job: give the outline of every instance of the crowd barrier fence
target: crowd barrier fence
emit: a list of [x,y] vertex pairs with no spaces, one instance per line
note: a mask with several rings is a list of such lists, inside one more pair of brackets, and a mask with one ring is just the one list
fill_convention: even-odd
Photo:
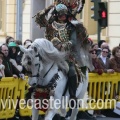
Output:
[[[120,73],[109,74],[105,74],[99,75],[95,73],[89,73],[89,77],[88,92],[88,98],[89,98],[86,106],[80,108],[80,110],[87,110],[104,109],[113,109],[118,101],[120,101],[120,77]],[[19,102],[20,100],[25,98],[25,94],[29,86],[27,82],[28,81],[28,77],[26,77],[26,80],[17,79],[10,77],[5,77],[0,80],[0,119],[5,119],[12,118],[15,114],[16,109],[14,109],[14,105],[19,106]],[[19,109],[19,112],[20,116],[31,116],[31,109],[27,108],[23,102],[22,107],[22,109]],[[41,110],[40,113],[40,114],[44,114]],[[116,100],[116,96],[119,96],[117,99]]]

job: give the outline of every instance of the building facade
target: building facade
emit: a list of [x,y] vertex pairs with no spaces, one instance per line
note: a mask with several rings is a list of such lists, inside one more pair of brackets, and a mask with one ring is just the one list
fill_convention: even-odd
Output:
[[119,44],[120,44],[120,19],[119,21],[120,17],[120,0],[108,0],[109,6],[108,4],[109,8],[109,22],[108,26],[109,24],[108,29],[109,43],[111,47],[111,48]]
[[[26,39],[31,39],[33,40],[40,37],[44,37],[44,32],[45,28],[40,29],[39,26],[36,25],[34,18],[32,18],[38,11],[43,9],[48,6],[54,2],[54,0],[22,0],[23,2],[23,20],[22,27],[23,25],[22,34],[22,41],[24,41]],[[102,30],[101,34],[101,38],[102,40],[106,40],[110,45],[110,48],[112,48],[120,43],[120,20],[119,22],[120,14],[120,0],[101,0],[103,1],[107,1],[108,3],[108,26],[107,28]],[[8,35],[14,37],[16,40],[16,6],[17,0],[0,0],[0,43],[2,43],[5,41],[5,37]],[[93,4],[90,0],[86,0],[84,8],[82,14],[78,15],[77,14],[77,19],[83,23],[87,29],[89,34],[89,37],[95,42],[97,42],[97,22],[90,18],[92,14],[91,7]]]
[[[16,6],[17,0],[0,0],[0,43],[4,43],[5,41],[5,37],[7,36],[11,36],[15,38],[16,40],[16,14],[17,4]],[[23,40],[29,38],[30,38],[30,21],[31,5],[31,1],[29,0],[22,0],[23,2],[22,8],[23,10],[22,12],[23,16],[23,20],[22,25],[23,23],[22,27],[23,25],[22,32],[22,36]]]

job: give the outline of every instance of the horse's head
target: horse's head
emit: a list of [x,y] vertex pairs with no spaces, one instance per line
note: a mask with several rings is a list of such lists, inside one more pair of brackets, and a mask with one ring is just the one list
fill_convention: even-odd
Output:
[[39,77],[41,77],[40,73],[42,73],[46,71],[43,66],[49,65],[47,66],[54,64],[52,63],[56,63],[59,67],[60,66],[61,69],[67,69],[65,68],[67,67],[62,64],[65,58],[65,53],[60,52],[55,48],[51,42],[46,39],[42,38],[40,39],[36,39],[31,45],[28,49],[26,49],[22,46],[20,46],[21,51],[25,53],[24,54],[22,61],[23,67],[24,65],[27,70],[27,71],[31,72],[31,76],[29,75],[28,74],[29,78],[30,79],[35,81],[35,83],[37,82]]
[[31,84],[36,83],[39,76],[40,71],[42,68],[41,61],[42,63],[42,58],[38,52],[37,48],[36,47],[32,47],[32,46],[27,49],[26,49],[22,46],[20,46],[21,51],[24,53],[22,60],[22,65],[26,68],[29,78],[30,83],[31,81],[30,85],[33,85]]

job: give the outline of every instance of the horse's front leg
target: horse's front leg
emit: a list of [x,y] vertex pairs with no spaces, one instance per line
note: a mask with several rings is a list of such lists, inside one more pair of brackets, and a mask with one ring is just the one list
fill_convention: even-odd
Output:
[[32,92],[31,97],[32,98],[29,104],[33,105],[32,106],[32,120],[38,120],[39,114],[39,110],[37,110],[34,96],[34,92],[33,94]]
[[61,108],[59,107],[60,105],[58,101],[60,101],[58,99],[56,100],[52,97],[51,96],[49,103],[49,107],[48,111],[47,111],[45,116],[45,120],[52,120],[52,119],[55,115],[57,112],[58,108]]
[[32,120],[38,120],[39,114],[39,110],[37,110],[37,109],[33,107],[32,110]]
[[51,119],[55,116],[56,112],[53,110],[49,110],[47,114],[46,112],[45,119],[43,120],[53,120]]

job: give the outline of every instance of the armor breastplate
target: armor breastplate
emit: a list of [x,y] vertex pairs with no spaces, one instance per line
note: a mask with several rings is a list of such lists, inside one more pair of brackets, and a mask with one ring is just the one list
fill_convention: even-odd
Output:
[[55,30],[56,33],[54,33],[54,37],[58,37],[59,38],[61,42],[68,42],[69,41],[69,37],[68,32],[66,28],[66,23],[62,24],[61,23],[57,23],[55,20],[52,24],[52,26]]

